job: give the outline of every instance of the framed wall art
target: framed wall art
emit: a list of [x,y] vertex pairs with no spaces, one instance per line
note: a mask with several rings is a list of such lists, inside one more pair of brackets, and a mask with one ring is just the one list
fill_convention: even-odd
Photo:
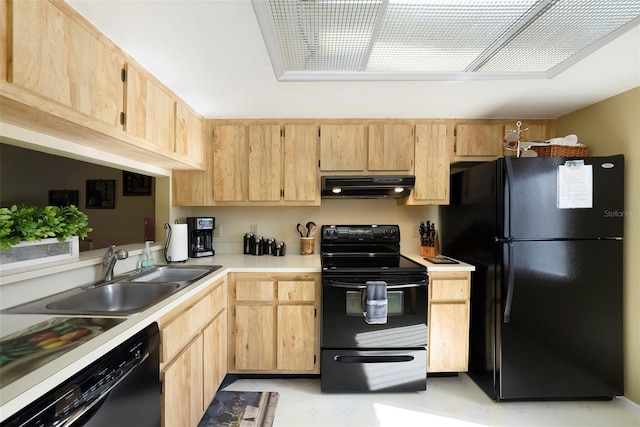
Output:
[[48,199],[48,205],[51,206],[64,207],[72,205],[78,207],[79,190],[49,190]]
[[134,173],[133,172],[123,171],[123,196],[150,196],[152,193],[152,177],[146,175]]
[[115,180],[86,180],[86,209],[115,209]]

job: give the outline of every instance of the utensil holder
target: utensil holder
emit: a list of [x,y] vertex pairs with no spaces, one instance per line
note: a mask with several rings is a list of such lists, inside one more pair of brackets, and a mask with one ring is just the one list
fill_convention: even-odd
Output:
[[301,237],[300,240],[300,254],[303,255],[311,255],[315,253],[315,237]]

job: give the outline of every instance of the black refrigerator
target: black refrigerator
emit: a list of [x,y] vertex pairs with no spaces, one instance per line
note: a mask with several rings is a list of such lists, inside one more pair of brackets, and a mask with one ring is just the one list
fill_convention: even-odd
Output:
[[[610,399],[623,393],[622,326],[622,271],[624,204],[624,159],[622,155],[606,157],[587,157],[583,159],[551,158],[503,158],[461,170],[451,174],[450,205],[440,207],[442,253],[477,266],[472,274],[469,375],[493,400],[569,400]],[[568,160],[579,160],[573,166]]]

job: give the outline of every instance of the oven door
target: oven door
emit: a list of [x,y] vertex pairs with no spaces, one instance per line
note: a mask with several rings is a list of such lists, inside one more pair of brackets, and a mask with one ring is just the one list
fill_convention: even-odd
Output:
[[362,309],[362,293],[366,288],[366,281],[323,277],[322,294],[322,321],[321,344],[322,348],[358,349],[368,349],[422,347],[427,345],[427,281],[426,276],[408,277],[403,280],[387,280],[387,322],[383,324],[367,324]]
[[406,348],[399,350],[367,350],[323,349],[321,355],[321,391],[326,392],[398,392],[426,390],[426,348]]

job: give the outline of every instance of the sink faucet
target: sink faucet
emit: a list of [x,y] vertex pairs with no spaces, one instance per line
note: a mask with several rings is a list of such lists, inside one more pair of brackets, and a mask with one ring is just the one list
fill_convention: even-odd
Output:
[[104,254],[103,259],[103,265],[102,272],[104,281],[109,281],[113,279],[113,272],[116,261],[128,258],[128,251],[121,249],[115,252],[115,245],[111,245]]

